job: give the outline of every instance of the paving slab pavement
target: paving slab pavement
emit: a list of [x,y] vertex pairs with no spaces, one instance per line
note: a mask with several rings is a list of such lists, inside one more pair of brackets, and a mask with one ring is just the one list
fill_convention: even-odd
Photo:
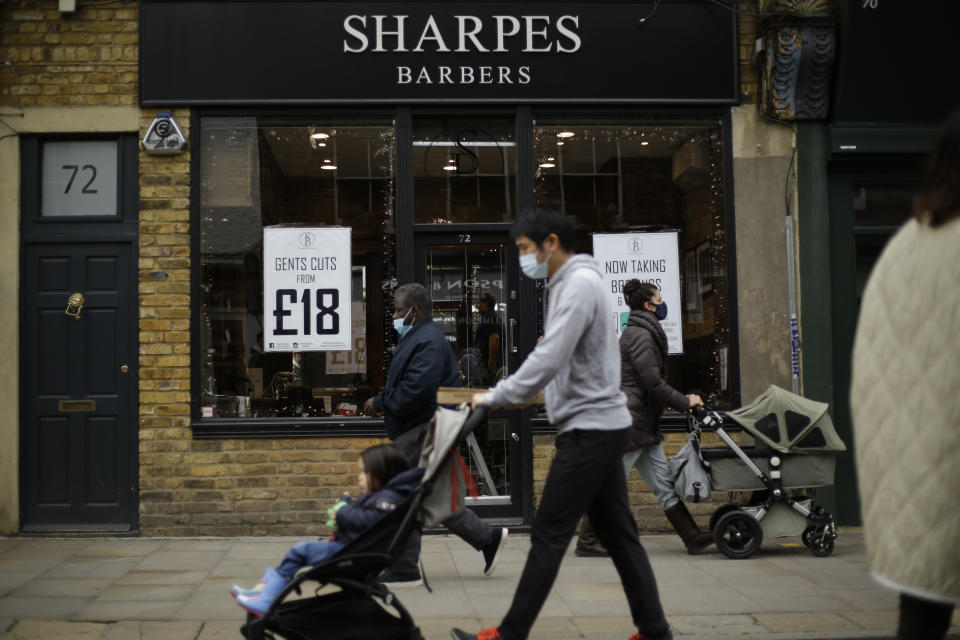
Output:
[[[227,593],[230,583],[254,583],[266,566],[275,565],[296,538],[56,538],[0,537],[0,640],[235,640],[245,616]],[[732,561],[713,549],[696,556],[687,555],[678,537],[663,535],[641,537],[658,579],[661,598],[675,637],[684,640],[824,640],[893,638],[897,619],[897,595],[871,581],[865,559],[860,529],[842,529],[833,556],[815,559],[795,538],[768,540],[752,559]],[[433,593],[422,587],[397,589],[396,595],[413,616],[426,640],[446,640],[453,625],[472,630],[495,625],[508,607],[530,546],[528,536],[511,534],[495,575],[482,577],[482,558],[459,538],[440,534],[423,538],[423,561]],[[531,635],[532,640],[623,640],[635,632],[616,572],[608,558],[577,558],[570,549]],[[960,612],[956,613],[950,638],[960,638]]]

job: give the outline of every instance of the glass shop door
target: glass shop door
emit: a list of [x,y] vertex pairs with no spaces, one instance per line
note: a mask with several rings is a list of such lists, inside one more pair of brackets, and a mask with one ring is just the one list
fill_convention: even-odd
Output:
[[[521,360],[518,323],[519,273],[516,250],[506,231],[444,231],[418,233],[416,239],[417,272],[432,294],[433,318],[450,343],[459,364],[462,386],[479,390],[490,387],[517,368]],[[530,453],[530,436],[521,431],[521,411],[500,409],[492,413],[484,425],[478,427],[461,452],[477,485],[479,497],[467,501],[483,518],[521,519],[525,484],[523,458]]]

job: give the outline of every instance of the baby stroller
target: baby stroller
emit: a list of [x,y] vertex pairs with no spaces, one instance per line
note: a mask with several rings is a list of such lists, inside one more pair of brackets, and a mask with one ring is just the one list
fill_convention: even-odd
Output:
[[[818,558],[832,554],[837,533],[833,517],[813,501],[812,489],[833,484],[836,456],[847,448],[837,434],[827,411],[828,405],[810,400],[772,385],[750,404],[725,414],[756,439],[754,447],[741,447],[722,429],[723,417],[707,407],[696,407],[693,412],[695,422],[714,431],[727,448],[705,448],[700,450],[709,469],[711,489],[717,491],[739,492],[749,498],[743,503],[732,503],[721,506],[711,515],[710,526],[717,546],[728,558],[741,559],[754,555],[764,538],[801,536],[804,545]],[[694,428],[691,437],[699,438],[699,428]]]
[[484,420],[486,412],[482,407],[472,412],[465,407],[456,410],[439,407],[426,436],[420,466],[425,468],[420,485],[399,505],[329,559],[299,572],[283,590],[262,617],[250,613],[240,631],[247,640],[277,639],[300,640],[423,640],[420,631],[406,608],[377,578],[403,551],[413,528],[435,525],[464,506],[462,491],[453,484],[465,485],[462,462],[456,459],[456,451],[472,430]]

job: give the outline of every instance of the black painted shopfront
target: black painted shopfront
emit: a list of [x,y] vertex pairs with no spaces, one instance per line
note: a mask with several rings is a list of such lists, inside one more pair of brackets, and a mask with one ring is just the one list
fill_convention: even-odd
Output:
[[[485,387],[518,367],[542,330],[543,288],[520,274],[508,227],[518,211],[539,204],[560,206],[575,223],[580,251],[591,251],[591,234],[677,230],[685,298],[677,313],[683,328],[683,353],[671,357],[671,379],[678,387],[711,390],[721,407],[740,405],[729,149],[729,107],[738,101],[736,15],[710,3],[430,2],[176,2],[141,1],[141,105],[147,108],[191,107],[193,306],[193,437],[383,436],[382,422],[352,413],[382,385],[396,336],[391,325],[392,291],[403,282],[420,281],[432,291],[434,316],[455,351],[465,386]],[[280,353],[263,348],[263,227],[272,225],[339,226],[351,228],[353,348],[348,351]],[[535,408],[495,413],[465,453],[481,491],[477,506],[485,517],[530,521],[533,425],[543,423]]]

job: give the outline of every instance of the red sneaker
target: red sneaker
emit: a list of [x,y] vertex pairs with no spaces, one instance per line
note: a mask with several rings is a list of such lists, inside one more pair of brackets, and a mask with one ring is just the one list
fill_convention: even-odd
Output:
[[457,628],[451,629],[451,637],[455,640],[500,640],[501,637],[497,628],[489,628],[481,631],[474,635]]

